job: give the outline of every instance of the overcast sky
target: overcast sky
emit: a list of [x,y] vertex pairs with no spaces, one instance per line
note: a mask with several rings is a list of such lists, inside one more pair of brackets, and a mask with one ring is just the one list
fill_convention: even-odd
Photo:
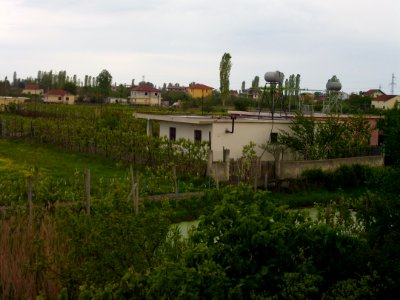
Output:
[[224,53],[229,52],[232,57],[230,89],[240,89],[243,80],[248,88],[255,76],[260,76],[262,85],[265,72],[279,70],[287,77],[291,74],[301,74],[301,88],[324,90],[328,79],[335,75],[340,79],[345,92],[356,92],[380,87],[385,93],[390,93],[393,72],[398,79],[395,93],[400,94],[400,0],[338,0],[334,1],[310,0],[97,0],[0,0],[0,78],[7,76],[11,80],[14,70],[21,79],[30,76],[36,77],[38,70],[58,72],[65,69],[70,76],[75,74],[83,80],[85,75],[96,76],[104,69],[108,70],[117,84],[141,81],[143,77],[158,86],[168,82],[186,85],[194,81],[219,89],[219,64]]

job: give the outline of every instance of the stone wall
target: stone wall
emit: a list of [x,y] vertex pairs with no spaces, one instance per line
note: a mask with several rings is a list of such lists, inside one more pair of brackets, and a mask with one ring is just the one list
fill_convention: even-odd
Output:
[[305,170],[314,169],[322,169],[323,171],[327,171],[334,170],[343,165],[355,165],[353,164],[367,165],[373,167],[380,166],[384,166],[384,157],[381,155],[377,156],[369,156],[357,157],[334,159],[321,160],[301,161],[288,161],[282,160],[278,163],[280,164],[279,171],[277,175],[278,179],[293,179],[299,177]]

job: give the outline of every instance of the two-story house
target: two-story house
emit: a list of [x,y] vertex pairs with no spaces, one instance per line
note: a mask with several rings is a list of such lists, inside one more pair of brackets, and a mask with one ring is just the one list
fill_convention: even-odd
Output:
[[364,94],[371,97],[373,99],[383,95],[384,95],[386,94],[379,89],[371,89],[364,93]]
[[161,106],[161,90],[157,89],[150,85],[142,85],[140,86],[134,87],[130,89],[129,103],[131,104],[138,105]]
[[203,84],[191,84],[187,89],[188,94],[193,98],[204,98],[208,96],[212,95],[213,88]]

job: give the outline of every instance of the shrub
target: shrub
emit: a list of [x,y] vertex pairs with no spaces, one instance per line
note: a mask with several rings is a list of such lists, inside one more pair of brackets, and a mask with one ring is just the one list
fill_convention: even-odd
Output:
[[307,170],[302,173],[301,178],[304,182],[307,188],[319,188],[324,187],[327,185],[328,177],[326,172],[322,171],[322,169],[309,169],[311,170]]
[[244,111],[248,111],[247,110],[250,105],[250,101],[248,99],[244,98],[238,98],[233,101],[234,106],[236,110]]

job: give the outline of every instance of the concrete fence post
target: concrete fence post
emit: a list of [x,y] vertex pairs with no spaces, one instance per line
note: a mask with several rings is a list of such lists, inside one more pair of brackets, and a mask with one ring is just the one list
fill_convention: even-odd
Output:
[[210,148],[208,152],[207,170],[207,175],[210,176],[212,175],[212,170],[213,156],[213,152]]
[[230,176],[230,150],[224,148],[223,151],[223,156],[225,169],[224,171],[225,175],[225,179],[228,180],[229,180]]

